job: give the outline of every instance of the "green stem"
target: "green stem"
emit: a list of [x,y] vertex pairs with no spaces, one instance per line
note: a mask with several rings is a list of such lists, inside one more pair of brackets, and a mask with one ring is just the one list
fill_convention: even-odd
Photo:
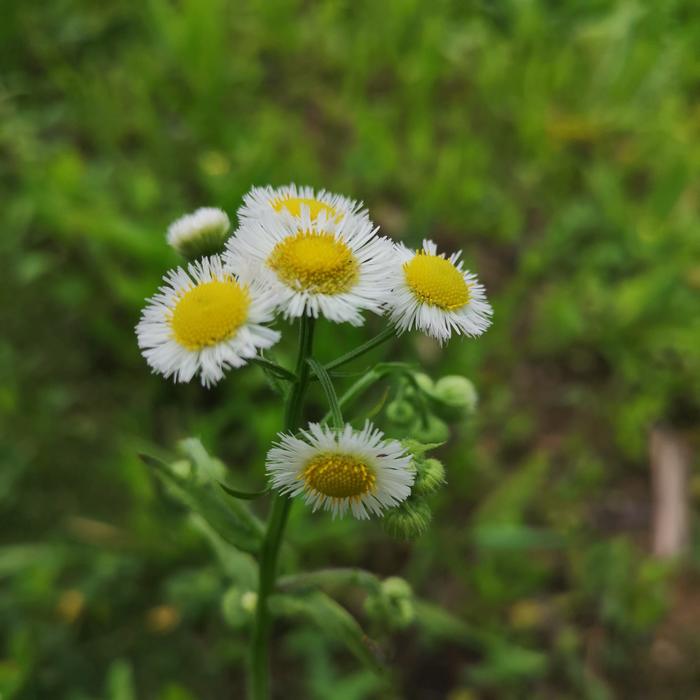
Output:
[[[250,677],[249,697],[253,700],[267,700],[270,695],[269,644],[272,620],[268,604],[268,599],[275,586],[279,551],[291,504],[291,499],[278,493],[274,497],[266,532],[261,546],[258,597],[251,646]],[[311,356],[313,343],[314,319],[305,315],[300,321],[299,345],[296,369],[296,379],[286,400],[284,427],[286,432],[296,431],[300,426],[302,419],[304,398],[308,386],[310,369],[307,359]]]
[[370,351],[396,335],[395,329],[391,326],[387,326],[384,330],[363,344],[328,363],[324,366],[327,372],[334,370],[344,365]]

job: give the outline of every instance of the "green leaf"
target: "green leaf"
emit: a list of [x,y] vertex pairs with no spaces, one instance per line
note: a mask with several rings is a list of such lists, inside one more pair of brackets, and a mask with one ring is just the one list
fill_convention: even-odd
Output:
[[340,430],[344,426],[344,422],[339,402],[332,382],[325,368],[314,358],[308,358],[307,362],[317,377],[325,393],[330,409],[330,414],[333,419],[334,427]]
[[295,382],[297,379],[296,375],[292,372],[272,361],[263,357],[255,357],[250,360],[251,364],[255,364],[262,368],[265,373],[289,382]]
[[453,642],[469,648],[480,649],[484,642],[482,636],[460,619],[445,609],[433,603],[420,600],[414,600],[415,618],[420,629],[428,636],[438,640],[444,640]]
[[231,487],[220,481],[219,485],[226,493],[234,498],[245,500],[254,500],[268,493],[270,489],[266,488],[258,491],[250,492],[242,491]]
[[240,550],[222,538],[200,514],[191,514],[193,524],[207,540],[217,557],[225,573],[237,584],[245,590],[257,590],[258,584],[258,566],[253,556]]
[[357,621],[348,611],[327,595],[318,590],[304,595],[274,594],[269,601],[270,607],[275,614],[285,616],[306,618],[319,628],[326,636],[343,644],[361,662],[377,673],[384,671],[378,656],[378,650],[375,644],[364,632]]
[[203,445],[200,439],[194,437],[190,437],[179,441],[177,446],[179,451],[185,455],[194,465],[197,476],[197,480],[203,483],[210,482],[214,482],[224,478],[226,473],[226,468],[221,460],[211,456]]
[[277,580],[277,587],[282,590],[289,590],[300,591],[322,587],[337,588],[351,586],[359,586],[376,593],[381,587],[381,580],[375,575],[362,569],[349,567],[347,568],[331,568],[285,576]]
[[169,493],[182,504],[192,511],[202,516],[216,532],[227,541],[245,551],[254,552],[258,550],[262,538],[263,528],[261,523],[244,505],[237,501],[224,502],[220,496],[213,490],[210,484],[198,484],[194,479],[186,479],[175,475],[167,464],[150,455],[140,454],[142,461],[152,468],[156,474],[167,487]]
[[383,409],[390,394],[390,388],[386,388],[379,399],[367,412],[365,416],[366,419],[371,419],[378,415]]

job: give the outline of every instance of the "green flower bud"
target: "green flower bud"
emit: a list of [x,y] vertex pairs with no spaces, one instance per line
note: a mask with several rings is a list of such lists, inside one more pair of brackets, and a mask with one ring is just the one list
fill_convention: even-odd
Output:
[[416,414],[415,408],[410,402],[402,400],[395,400],[388,404],[386,408],[386,415],[389,420],[398,425],[407,425],[415,418]]
[[422,391],[429,395],[432,394],[434,388],[434,384],[431,378],[427,374],[421,373],[414,373],[413,377],[416,383]]
[[383,581],[381,585],[383,593],[390,599],[408,598],[412,597],[412,589],[409,583],[405,579],[398,577],[389,577]]
[[417,471],[415,482],[413,486],[412,493],[420,496],[424,496],[433,493],[446,483],[445,478],[445,469],[441,462],[433,458],[413,461]]
[[436,404],[436,410],[440,416],[448,420],[456,420],[475,413],[478,398],[477,393],[471,381],[465,377],[457,375],[448,375],[438,380],[432,393],[432,397]]
[[[251,591],[242,591],[238,588],[234,586],[227,590],[222,599],[221,604],[222,614],[225,621],[233,628],[240,628],[244,626],[251,620],[257,598],[256,594]],[[254,600],[251,608],[250,601],[251,595]]]
[[412,623],[415,617],[412,589],[405,580],[398,577],[391,577],[383,581],[378,592],[367,597],[364,606],[368,616],[390,628],[397,629],[403,629]]
[[417,538],[427,530],[432,516],[430,508],[423,498],[412,496],[396,507],[387,510],[382,520],[385,531],[393,537],[410,540]]
[[166,237],[169,244],[181,255],[188,260],[192,261],[202,257],[218,254],[223,252],[230,230],[230,221],[225,212],[217,208],[205,207],[197,210],[178,219],[169,226]]
[[417,419],[409,428],[409,433],[411,437],[420,442],[427,443],[441,443],[446,441],[449,437],[449,429],[446,423],[436,415],[428,414],[425,419],[421,418]]

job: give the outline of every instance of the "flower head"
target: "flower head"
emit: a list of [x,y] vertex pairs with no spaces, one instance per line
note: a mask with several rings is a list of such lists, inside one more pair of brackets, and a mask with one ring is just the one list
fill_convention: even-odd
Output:
[[367,309],[381,314],[389,292],[386,271],[393,258],[393,247],[387,239],[378,237],[372,223],[364,216],[344,215],[340,218],[321,210],[313,217],[309,208],[303,205],[298,217],[286,211],[278,215],[243,220],[237,232],[227,243],[226,263],[243,280],[258,279],[273,290],[278,307],[286,318],[295,318],[305,315],[316,317],[322,315],[334,322],[349,322],[355,326],[363,323],[362,311]]
[[475,275],[463,269],[459,251],[448,258],[443,254],[438,254],[436,244],[426,239],[421,250],[413,251],[400,244],[395,245],[396,258],[392,268],[392,292],[389,305],[389,316],[400,332],[417,328],[443,342],[448,340],[453,333],[474,336],[481,335],[491,324],[492,308],[486,299],[484,287],[479,283]]
[[317,192],[312,187],[291,185],[274,188],[270,186],[262,187],[254,187],[244,197],[244,203],[239,209],[238,214],[240,221],[255,220],[277,214],[289,214],[296,217],[301,216],[303,210],[308,212],[310,218],[314,220],[322,214],[329,219],[339,221],[347,217],[367,216],[362,203],[340,195],[321,190]]
[[203,207],[174,221],[169,227],[166,235],[167,241],[174,249],[184,257],[190,260],[222,252],[230,229],[229,217],[221,209],[209,207]]
[[298,437],[282,433],[278,442],[267,454],[266,467],[273,487],[292,496],[303,494],[305,502],[312,505],[314,512],[320,508],[331,511],[333,516],[344,515],[349,509],[357,519],[365,519],[373,515],[381,516],[385,509],[392,508],[409,497],[415,476],[411,457],[397,440],[384,440],[384,435],[368,421],[360,432],[347,425],[341,432],[312,422]]
[[242,283],[232,274],[224,270],[221,260],[217,255],[189,264],[186,272],[182,267],[172,270],[165,275],[163,285],[147,303],[136,329],[139,347],[151,368],[167,378],[173,376],[177,382],[188,382],[198,373],[204,386],[212,385],[223,378],[225,370],[243,365],[260,350],[272,346],[280,337],[280,333],[262,325],[273,319],[274,303],[269,292],[256,285]]

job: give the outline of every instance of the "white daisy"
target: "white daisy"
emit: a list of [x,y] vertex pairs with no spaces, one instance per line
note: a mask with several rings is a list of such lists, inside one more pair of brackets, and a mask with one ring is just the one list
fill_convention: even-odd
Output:
[[229,368],[242,366],[260,350],[272,346],[280,337],[280,333],[261,324],[271,321],[274,315],[274,301],[269,292],[256,285],[241,284],[230,272],[224,271],[220,256],[213,256],[189,264],[186,272],[182,267],[172,270],[163,277],[164,284],[148,302],[136,328],[139,346],[151,369],[167,378],[173,376],[176,382],[189,382],[198,372],[203,385],[208,386],[217,383]]
[[356,431],[347,424],[341,432],[312,422],[308,429],[300,431],[301,438],[281,433],[279,442],[268,452],[265,466],[273,487],[290,496],[304,495],[305,502],[312,505],[314,511],[321,509],[330,510],[334,516],[344,515],[349,509],[357,519],[366,519],[373,515],[381,516],[383,510],[396,506],[410,495],[415,476],[411,457],[397,440],[384,440],[384,434],[367,421],[362,431]]
[[383,313],[383,305],[389,293],[387,271],[394,257],[393,245],[386,239],[378,236],[372,223],[365,217],[346,216],[341,219],[329,218],[323,210],[313,219],[308,208],[302,207],[301,215],[295,217],[287,211],[279,215],[244,220],[234,235],[228,240],[224,257],[228,267],[245,281],[257,279],[273,290],[280,310],[286,318],[296,318],[306,314],[315,317],[322,315],[332,321],[360,325],[364,322],[361,311],[366,310]]
[[410,250],[400,243],[395,246],[395,258],[392,268],[392,292],[389,303],[389,317],[400,332],[416,328],[436,338],[442,343],[449,339],[453,333],[474,336],[481,335],[491,324],[492,308],[486,299],[485,290],[474,274],[463,269],[459,251],[448,258],[443,254],[438,255],[436,244],[429,240],[424,240],[422,249],[417,251]]
[[349,216],[357,216],[366,217],[367,215],[362,203],[340,195],[321,190],[317,192],[309,186],[298,186],[292,184],[275,188],[270,186],[260,187],[254,187],[244,197],[244,204],[239,208],[238,215],[241,222],[251,219],[255,220],[276,213],[288,213],[294,216],[300,216],[304,209],[308,211],[310,217],[313,221],[323,212],[328,219],[340,220]]
[[184,257],[191,259],[219,253],[223,250],[225,241],[229,234],[230,224],[228,215],[220,209],[211,207],[203,207],[174,221],[169,227],[166,236],[167,242]]

